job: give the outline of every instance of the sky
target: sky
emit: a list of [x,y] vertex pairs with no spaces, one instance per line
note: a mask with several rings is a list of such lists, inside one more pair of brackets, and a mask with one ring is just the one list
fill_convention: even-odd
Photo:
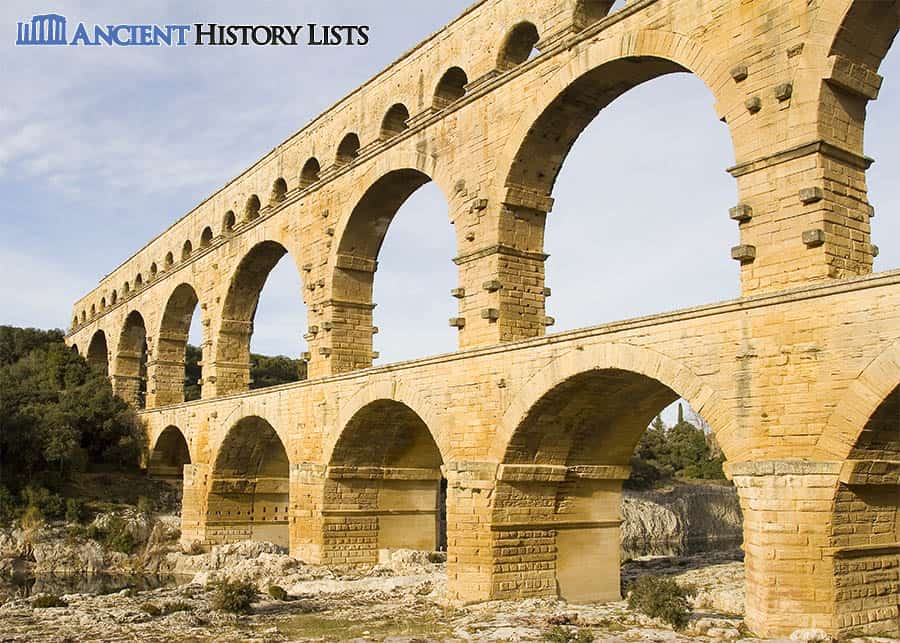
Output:
[[[4,87],[0,103],[0,301],[0,324],[66,328],[73,302],[94,287],[103,276],[197,204],[335,102],[464,10],[470,0],[358,0],[246,2],[242,0],[91,2],[60,0],[47,4],[7,0],[0,7],[0,71]],[[547,285],[553,289],[546,311],[558,321],[553,332],[733,298],[739,295],[738,266],[728,255],[739,233],[727,210],[737,202],[736,182],[724,170],[735,162],[727,127],[715,118],[712,94],[697,77],[681,74],[657,79],[628,92],[601,113],[577,141],[559,176],[546,233]],[[449,291],[457,285],[454,238],[442,192],[430,183],[417,191],[396,215],[382,250],[375,282],[375,346],[381,364],[456,350],[457,331],[446,322],[457,310]],[[87,23],[140,23],[367,24],[371,26],[369,47],[101,48],[13,47],[16,22],[50,10]],[[870,105],[865,147],[876,162],[868,175],[871,202],[876,206],[872,240],[882,249],[875,270],[900,268],[900,183],[896,179],[900,150],[900,54],[893,50],[881,68],[885,81],[880,98]],[[270,275],[260,300],[252,351],[296,356],[306,348],[301,336],[306,324],[299,274],[288,256]]]

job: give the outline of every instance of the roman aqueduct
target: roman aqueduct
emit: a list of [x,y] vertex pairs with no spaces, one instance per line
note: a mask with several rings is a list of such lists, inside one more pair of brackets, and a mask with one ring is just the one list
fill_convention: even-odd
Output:
[[[432,549],[446,537],[449,595],[459,602],[556,594],[576,602],[619,598],[619,495],[630,457],[643,430],[663,406],[682,396],[708,420],[727,458],[727,473],[737,487],[744,512],[748,625],[759,634],[781,634],[797,626],[821,627],[836,633],[897,631],[900,583],[900,271],[872,274],[873,256],[863,136],[867,103],[879,95],[879,67],[900,24],[900,6],[892,0],[636,0],[611,14],[609,0],[482,0],[268,154],[128,259],[76,304],[67,342],[108,373],[118,394],[139,406],[149,434],[151,474],[184,477],[183,537],[209,544],[259,537],[286,545],[299,559],[338,566],[373,563],[381,551],[402,547]],[[704,80],[733,139],[738,202],[730,212],[741,238],[730,254],[740,263],[741,297],[733,301],[552,335],[546,334],[543,234],[558,170],[580,132],[613,100],[641,83],[679,71]],[[413,191],[433,180],[447,197],[456,243],[459,352],[373,368],[372,294],[380,247],[394,214]],[[249,344],[259,294],[270,270],[287,252],[297,265],[308,311],[308,381],[250,392]],[[191,316],[198,307],[202,322],[202,400],[184,403],[185,349]],[[438,496],[446,493],[446,518],[439,517]]]

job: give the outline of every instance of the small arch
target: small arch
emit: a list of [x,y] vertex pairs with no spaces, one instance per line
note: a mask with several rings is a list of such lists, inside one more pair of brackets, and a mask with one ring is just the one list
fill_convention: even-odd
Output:
[[73,328],[77,326],[78,324],[78,316],[76,315],[73,319],[72,326]]
[[135,287],[136,289],[142,287],[143,283],[143,279],[142,274],[138,273],[135,278],[134,281]]
[[358,157],[360,146],[360,141],[356,133],[348,133],[342,140],[337,151],[336,164],[343,165],[349,163]]
[[255,220],[259,215],[261,204],[259,197],[255,194],[252,194],[248,199],[245,206],[244,215],[245,220],[250,221]]
[[101,311],[106,309],[107,305],[106,298],[102,296],[100,304],[100,309]]
[[174,257],[172,252],[171,251],[166,254],[164,261],[164,265],[166,269],[170,268],[173,266],[174,262]]
[[193,247],[190,240],[186,240],[183,245],[181,255],[181,260],[185,261],[189,259],[193,251]]
[[183,479],[184,466],[191,463],[190,453],[187,441],[179,428],[173,425],[163,430],[152,449],[147,468],[147,474],[151,478],[180,483]]
[[201,248],[206,248],[210,246],[212,242],[213,237],[213,233],[211,228],[207,226],[203,230],[201,234],[201,238],[200,245]]
[[229,233],[233,232],[236,221],[236,217],[234,211],[228,210],[223,219],[223,229],[225,233]]
[[90,310],[90,314],[92,318],[95,316],[96,316],[96,306],[93,304],[92,303]]
[[146,404],[146,375],[148,347],[146,325],[143,317],[136,309],[126,317],[117,343],[115,359],[114,384],[115,392],[127,402],[138,408],[144,408]]
[[320,176],[320,162],[314,157],[312,157],[307,160],[302,169],[300,177],[300,188],[306,188],[319,181]]
[[81,312],[81,322],[84,323],[85,323],[87,319],[87,315],[86,310],[83,309]]
[[410,117],[408,109],[401,103],[397,103],[390,108],[385,115],[382,122],[380,137],[382,141],[390,139],[408,129],[407,121]]
[[99,372],[102,372],[105,376],[109,374],[109,360],[108,345],[105,334],[102,330],[98,330],[94,334],[90,342],[87,353],[86,360],[90,366]]
[[616,3],[615,0],[578,0],[575,10],[575,25],[581,29],[585,28],[591,25],[610,14],[613,7]]
[[540,36],[537,28],[533,23],[525,21],[515,25],[510,31],[506,37],[500,51],[497,62],[497,69],[501,71],[507,71],[529,60],[536,51],[535,47],[540,40]]
[[447,70],[441,78],[436,87],[433,99],[433,107],[439,110],[444,108],[466,95],[466,86],[469,82],[466,73],[459,67],[454,66]]
[[123,288],[123,294],[127,296],[130,292],[131,288],[130,284],[127,280],[123,285],[122,290]]
[[285,200],[288,189],[287,183],[285,179],[280,177],[274,181],[271,198],[271,203],[279,203]]
[[158,270],[157,264],[155,262],[151,264],[150,269],[150,276],[151,280],[155,278],[157,276]]
[[118,300],[118,295],[117,290],[114,289],[111,294],[110,303],[111,307],[117,304]]

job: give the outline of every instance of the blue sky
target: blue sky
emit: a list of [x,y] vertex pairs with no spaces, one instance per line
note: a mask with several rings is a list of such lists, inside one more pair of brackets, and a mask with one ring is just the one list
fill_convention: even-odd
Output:
[[[54,2],[47,5],[6,0],[0,8],[0,66],[4,90],[0,106],[0,266],[1,324],[65,328],[73,301],[95,286],[100,278],[180,216],[356,86],[463,10],[469,1],[371,0],[315,2]],[[579,140],[560,174],[546,239],[548,284],[554,291],[547,308],[561,330],[737,297],[738,269],[728,252],[738,241],[737,228],[726,212],[737,200],[735,182],[724,170],[735,162],[727,129],[715,118],[712,95],[697,78],[677,74],[638,87],[604,110]],[[454,350],[457,332],[446,324],[457,303],[448,294],[456,282],[454,238],[441,192],[426,185],[401,209],[387,235],[376,280],[376,347],[383,363]],[[15,22],[51,10],[88,23],[296,23],[371,24],[371,45],[365,48],[15,48]],[[900,55],[892,51],[881,71],[886,78],[881,98],[871,105],[865,152],[877,160],[869,174],[870,197],[879,214],[873,222],[873,241],[881,247],[876,270],[900,267],[900,189],[895,175],[900,155],[896,117],[900,101]],[[305,322],[299,277],[289,259],[278,265],[262,293],[252,350],[298,356]]]

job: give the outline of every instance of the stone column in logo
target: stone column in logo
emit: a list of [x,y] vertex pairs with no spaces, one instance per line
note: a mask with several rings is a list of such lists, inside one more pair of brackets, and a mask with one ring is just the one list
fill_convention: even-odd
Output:
[[16,45],[67,45],[66,34],[66,17],[56,14],[34,15],[30,24],[21,22],[17,23],[18,31]]

